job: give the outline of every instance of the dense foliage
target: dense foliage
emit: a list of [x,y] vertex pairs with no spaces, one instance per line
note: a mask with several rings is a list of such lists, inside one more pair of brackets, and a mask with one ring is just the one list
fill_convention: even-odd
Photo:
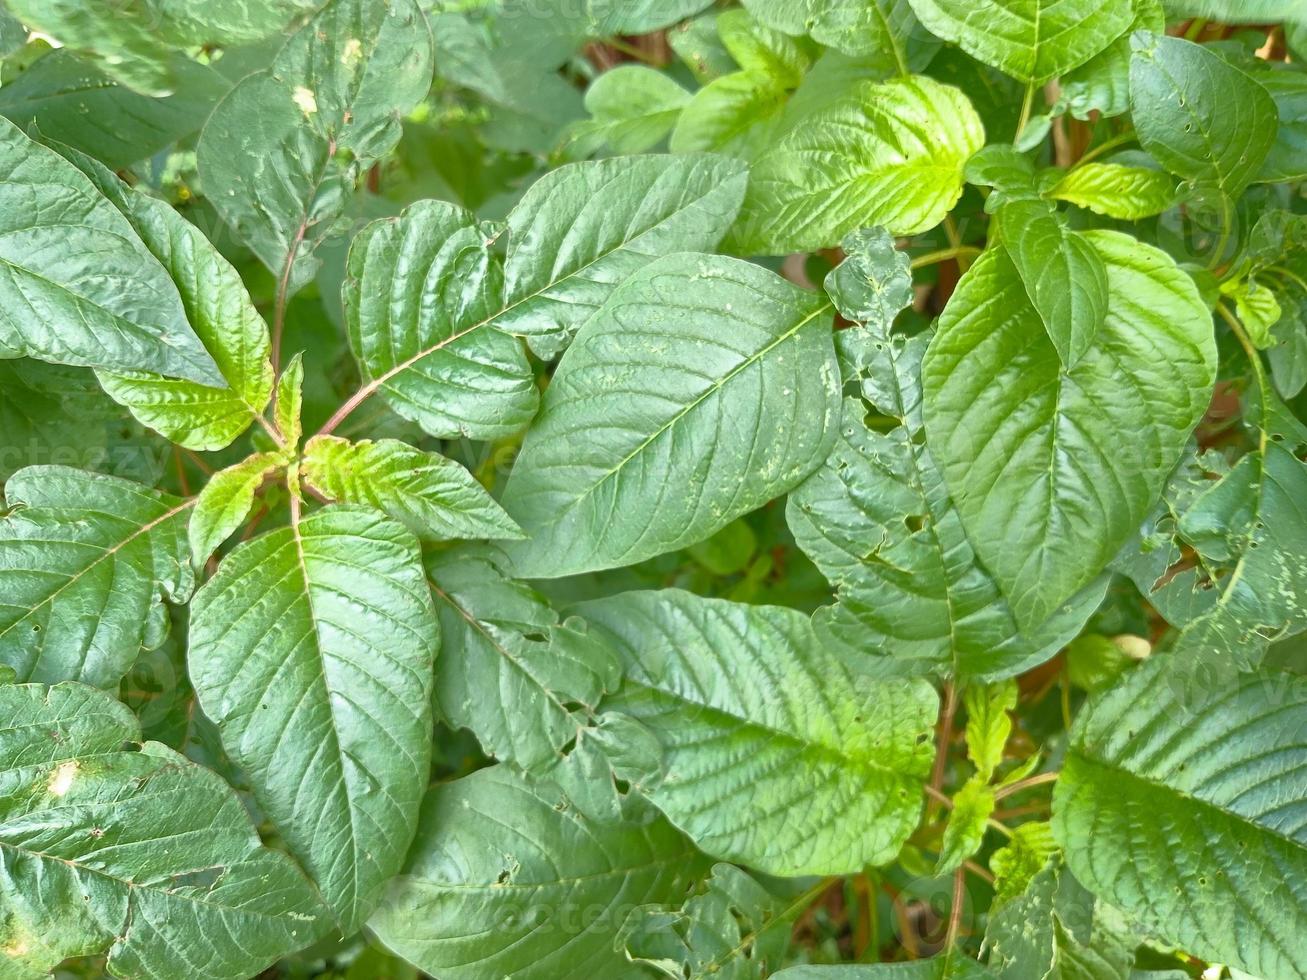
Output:
[[1307,3],[1287,0],[2,0],[0,31],[0,977],[93,976],[201,980],[260,976],[464,980],[988,980],[1307,977]]

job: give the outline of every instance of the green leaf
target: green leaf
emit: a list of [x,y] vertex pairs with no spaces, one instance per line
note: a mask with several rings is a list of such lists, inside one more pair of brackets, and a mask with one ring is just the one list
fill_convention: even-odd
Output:
[[399,119],[426,96],[432,77],[431,32],[415,0],[375,3],[370,0],[332,0],[288,40],[268,70],[245,77],[217,106],[202,131],[197,150],[199,168],[207,195],[225,221],[274,274],[287,292],[297,291],[313,277],[319,261],[312,255],[342,212],[356,179],[400,139]]
[[304,480],[331,500],[370,505],[406,525],[423,541],[472,539],[522,538],[523,532],[463,466],[439,454],[423,452],[395,439],[354,442],[330,436],[319,436],[311,439],[305,448],[303,467]]
[[957,45],[978,60],[1024,82],[1038,86],[1087,62],[1129,29],[1135,16],[1131,0],[911,0],[912,6],[923,25],[934,34]]
[[849,55],[864,57],[881,56],[888,69],[906,73],[909,66],[918,69],[924,67],[909,49],[920,29],[908,0],[745,0],[745,6],[759,21],[775,29],[791,34],[807,34],[820,43]]
[[748,980],[768,973],[785,959],[796,917],[814,900],[814,891],[825,889],[824,881],[791,897],[775,894],[734,865],[716,864],[702,891],[688,898],[682,906],[646,906],[635,909],[624,924],[619,939],[631,960],[674,980],[704,980],[709,977],[724,980]]
[[967,713],[965,736],[969,756],[983,782],[988,782],[1003,759],[1003,752],[1011,732],[1012,724],[1009,713],[1016,708],[1019,693],[1015,681],[1008,681],[991,685],[973,685],[966,688],[963,698]]
[[655,156],[619,158],[559,168],[533,184],[507,218],[508,248],[505,264],[505,305],[493,321],[499,330],[527,337],[535,351],[545,357],[557,353],[621,282],[659,256],[677,251],[712,251],[736,218],[748,176],[742,164],[719,156],[695,155],[683,157]]
[[561,976],[626,978],[635,975],[623,954],[614,948],[613,936],[634,906],[681,902],[690,883],[707,869],[688,841],[660,816],[607,825],[590,820],[548,787],[499,765],[432,789],[425,800],[418,837],[403,873],[393,883],[368,928],[387,947],[441,980],[554,980]]
[[716,79],[698,91],[681,114],[670,139],[670,149],[675,153],[713,151],[732,154],[746,160],[756,159],[776,137],[789,93],[772,76],[755,71],[740,71]]
[[915,235],[938,224],[961,196],[963,164],[984,144],[984,128],[963,92],[921,75],[884,82],[863,82],[804,121],[755,163],[740,221],[733,233],[734,244],[743,252],[781,254],[835,245],[848,233],[867,225],[884,225],[894,235]]
[[258,453],[213,475],[199,494],[188,525],[188,539],[192,561],[198,567],[203,566],[222,543],[244,524],[252,508],[256,491],[270,474],[286,463],[280,453]]
[[292,452],[299,446],[303,433],[302,419],[304,372],[302,353],[297,353],[285,367],[277,381],[276,401],[274,416],[277,431],[281,433],[287,450]]
[[54,151],[31,140],[7,120],[0,120],[0,163],[6,175],[0,191],[0,348],[57,363],[125,370],[149,370],[202,383],[225,384],[213,362],[188,323],[177,289],[122,215],[100,195],[90,179]]
[[716,25],[717,15],[710,12],[670,28],[667,32],[668,43],[697,82],[703,85],[735,70],[736,65],[720,39]]
[[1010,841],[990,857],[989,864],[995,876],[994,910],[1027,891],[1036,875],[1044,868],[1057,849],[1052,833],[1051,824],[1041,821],[1032,821],[1014,827]]
[[1291,938],[1307,927],[1307,899],[1301,884],[1307,871],[1307,844],[1301,818],[1302,783],[1307,776],[1307,689],[1301,679],[1284,674],[1245,673],[1223,679],[1219,686],[1176,685],[1170,657],[1157,657],[1137,669],[1128,681],[1093,699],[1077,720],[1054,798],[1054,830],[1076,878],[1150,932],[1206,960],[1218,961],[1259,976],[1290,976],[1307,971],[1307,950]]
[[1125,33],[1089,61],[1067,73],[1059,81],[1061,91],[1059,102],[1074,118],[1087,121],[1097,118],[1121,116],[1130,110],[1131,35],[1136,31],[1143,30],[1161,34],[1165,32],[1167,20],[1161,0],[1134,0],[1135,19]]
[[906,257],[884,233],[853,236],[844,243],[849,257],[827,278],[826,287],[844,316],[865,325],[837,333],[847,380],[860,385],[862,398],[898,426],[871,428],[863,399],[846,399],[841,434],[826,462],[791,494],[785,518],[799,545],[837,589],[837,604],[818,610],[814,619],[819,635],[858,669],[901,673],[950,672],[959,677],[1007,677],[1048,658],[1077,633],[1102,596],[1104,582],[1088,585],[1068,608],[1034,630],[1021,631],[993,578],[976,559],[922,432],[920,364],[930,334],[906,338],[889,333],[890,322],[912,296]]
[[791,967],[773,975],[773,980],[993,980],[992,975],[983,965],[952,949],[927,959],[908,962],[862,965],[799,966]]
[[[1140,539],[1124,550],[1119,564],[1168,622],[1183,629],[1177,645],[1195,662],[1212,663],[1228,671],[1232,665],[1255,663],[1271,640],[1300,633],[1307,628],[1307,471],[1302,458],[1307,447],[1307,428],[1278,401],[1251,405],[1247,423],[1257,447],[1233,464],[1179,480],[1168,492],[1163,517],[1148,522]],[[1182,546],[1196,550],[1198,561],[1183,561]]]
[[675,81],[664,74],[647,66],[630,64],[618,66],[600,75],[586,91],[585,106],[592,118],[574,130],[573,137],[586,149],[606,144],[616,153],[641,153],[654,147],[670,133],[685,106],[690,100],[690,94]]
[[748,11],[736,9],[722,12],[717,19],[718,31],[724,45],[742,70],[773,78],[781,88],[791,89],[796,88],[811,65],[810,46],[802,46],[784,33],[765,26],[751,16]]
[[1282,310],[1274,292],[1250,278],[1246,279],[1233,279],[1221,284],[1221,294],[1233,300],[1238,318],[1255,347],[1263,351],[1273,345],[1272,329],[1282,316]]
[[1107,271],[1096,250],[1084,236],[1070,229],[1051,204],[1041,201],[1016,201],[1004,205],[999,212],[1003,244],[1025,287],[1030,300],[1037,311],[1064,367],[1071,371],[1090,348],[1107,314],[1108,296]]
[[179,57],[175,64],[175,91],[167,98],[155,99],[113,82],[102,71],[65,49],[50,51],[0,89],[0,113],[27,132],[34,124],[44,138],[66,144],[92,156],[115,171],[149,157],[197,131],[230,85],[214,68]]
[[1257,81],[1210,50],[1183,39],[1141,31],[1132,37],[1133,53],[1130,74],[1131,106],[1140,144],[1169,171],[1194,183],[1213,186],[1230,198],[1237,197],[1257,175],[1275,141],[1278,123],[1275,102]]
[[612,639],[626,665],[623,686],[602,705],[632,716],[660,737],[667,762],[663,781],[646,789],[647,797],[709,854],[777,875],[838,874],[892,861],[916,823],[932,755],[929,736],[939,703],[932,689],[922,681],[884,680],[854,675],[819,644],[806,615],[779,607],[746,605],[669,591],[632,593],[579,605],[577,613]]
[[580,620],[563,622],[544,597],[526,585],[509,579],[501,568],[502,559],[489,550],[458,549],[432,555],[426,564],[446,653],[438,660],[435,690],[438,707],[452,725],[472,730],[488,754],[531,770],[559,757],[570,742],[577,739],[604,692],[616,688],[620,675],[616,655],[589,636]]
[[1279,123],[1275,141],[1255,179],[1259,182],[1277,182],[1307,180],[1307,75],[1299,70],[1270,70],[1257,73],[1255,78],[1269,93],[1277,108]]
[[334,506],[232,550],[193,600],[188,667],[201,707],[217,726],[228,755],[248,774],[259,805],[315,881],[346,934],[353,932],[378,902],[384,882],[398,871],[413,835],[430,756],[432,661],[439,644],[438,626],[423,574],[416,540],[400,525],[368,509]]
[[1199,17],[1218,20],[1231,24],[1279,22],[1284,21],[1301,24],[1307,23],[1307,12],[1302,9],[1297,0],[1167,0],[1168,11],[1176,18]]
[[[1097,900],[1065,868],[1060,859],[1042,856],[1041,865],[1022,894],[1009,899],[989,917],[984,941],[990,952],[989,967],[1000,980],[1025,980],[1030,977],[1042,977],[1051,980],[1126,980],[1139,975],[1132,972],[1139,937],[1132,935],[1118,911]],[[1048,824],[1026,824],[1041,828],[1040,837],[1047,832]]]
[[973,777],[952,797],[952,807],[943,835],[938,859],[934,870],[937,875],[949,874],[961,867],[963,863],[979,851],[991,816],[995,806],[995,791],[988,786],[983,778]]
[[992,192],[986,197],[985,210],[989,213],[996,213],[1000,207],[1010,201],[1038,199],[1039,195],[1039,184],[1034,164],[1030,157],[1008,144],[989,144],[971,157],[964,168],[965,179],[969,183],[992,188]]
[[1176,197],[1174,181],[1164,173],[1156,170],[1117,164],[1090,162],[1077,167],[1060,178],[1048,192],[1049,196],[1118,220],[1135,221],[1161,213],[1174,205]]
[[1148,513],[1208,404],[1215,375],[1215,348],[1210,317],[1193,281],[1160,251],[1116,232],[1097,231],[1084,234],[1108,267],[1108,315],[1094,343],[1073,370],[1065,372],[1010,259],[1002,249],[990,249],[969,270],[948,304],[923,365],[927,435],[977,555],[994,576],[1022,626],[1042,622],[1099,573]]
[[56,466],[35,466],[19,471],[4,485],[10,513],[0,523],[0,658],[15,669],[20,679],[50,683],[72,679],[100,687],[112,685],[127,671],[148,639],[159,642],[168,622],[161,602],[186,603],[195,584],[186,542],[186,515],[191,503],[125,480]]
[[199,229],[163,202],[128,188],[104,166],[71,149],[66,154],[125,217],[150,253],[159,261],[178,290],[189,323],[220,371],[226,386],[218,388],[146,373],[115,374],[104,370],[96,372],[106,392],[145,425],[186,448],[205,451],[225,448],[261,416],[271,397],[273,378],[268,331],[239,275]]
[[74,682],[53,686],[0,684],[0,713],[6,724],[0,743],[0,888],[6,912],[0,924],[0,974],[17,977],[43,976],[67,957],[108,953],[107,971],[114,976],[193,976],[237,980],[257,974],[279,958],[309,944],[326,930],[327,920],[307,881],[288,858],[263,846],[239,799],[218,777],[155,741],[132,752],[123,745],[141,739],[140,725],[128,709],[105,694]]
[[539,394],[521,342],[498,328],[495,318],[504,308],[502,268],[488,246],[493,239],[471,214],[442,201],[413,204],[400,218],[382,220],[367,227],[351,245],[344,297],[350,342],[370,387],[381,390],[394,410],[437,437],[502,438],[522,428],[535,413]]
[[825,457],[834,438],[838,407],[838,373],[829,332],[829,304],[749,262],[703,255],[678,254],[653,262],[627,280],[583,329],[555,372],[538,419],[527,435],[505,491],[504,507],[531,536],[527,542],[507,546],[517,574],[527,577],[557,577],[628,564],[695,543],[795,486]]

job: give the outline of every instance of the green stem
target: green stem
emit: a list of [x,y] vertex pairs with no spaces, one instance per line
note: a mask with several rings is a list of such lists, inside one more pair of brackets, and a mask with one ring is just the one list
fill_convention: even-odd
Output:
[[1030,119],[1032,113],[1035,91],[1035,86],[1033,82],[1027,85],[1019,118],[1016,129],[1016,133],[1014,137],[1014,142],[1019,140]]
[[[1268,409],[1272,395],[1270,382],[1259,352],[1236,317],[1223,302],[1216,305],[1217,312],[1225,321],[1244,350],[1252,368],[1262,402],[1261,409],[1264,417]],[[1264,422],[1259,427],[1259,452],[1264,456],[1266,452],[1269,438],[1268,427]]]
[[1214,251],[1207,268],[1213,271],[1219,267],[1222,261],[1230,240],[1233,228],[1233,206],[1229,199],[1222,194],[1221,231]]
[[1293,271],[1282,266],[1272,266],[1267,271],[1280,276],[1295,284],[1306,293],[1307,291],[1307,281]]
[[1137,141],[1137,133],[1132,130],[1113,137],[1086,152],[1071,169],[1073,170],[1091,161],[1120,146]]
[[957,245],[949,248],[931,252],[913,259],[910,266],[914,270],[940,263],[953,259],[967,257],[975,257],[981,255],[981,250],[975,246]]

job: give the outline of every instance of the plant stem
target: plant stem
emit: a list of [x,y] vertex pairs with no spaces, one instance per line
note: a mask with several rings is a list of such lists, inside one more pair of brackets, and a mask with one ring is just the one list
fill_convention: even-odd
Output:
[[1056,771],[1038,774],[997,789],[993,795],[996,802],[1031,788],[1053,782],[1059,777],[1060,771]]
[[1137,134],[1133,129],[1108,139],[1088,151],[1080,158],[1072,169],[1073,170],[1091,161],[1120,146],[1137,141]]
[[[1242,325],[1223,301],[1217,304],[1216,310],[1226,322],[1243,348],[1253,370],[1261,401],[1261,408],[1264,415],[1270,403],[1271,393],[1270,383],[1258,351],[1251,341]],[[1259,452],[1264,456],[1268,445],[1269,435],[1266,424],[1260,424],[1259,429]]]
[[1229,243],[1233,228],[1233,206],[1231,201],[1222,194],[1221,229],[1215,249],[1206,267],[1213,272],[1220,266]]
[[979,256],[982,250],[974,246],[956,245],[949,248],[928,253],[912,260],[910,267],[914,270],[958,258]]
[[952,735],[953,722],[957,706],[957,694],[955,685],[950,682],[945,687],[945,699],[938,724],[937,749],[930,780],[927,790],[931,794],[931,802],[927,804],[926,821],[933,815],[934,808],[933,804],[938,802],[938,797],[944,796],[941,792]]
[[945,940],[945,949],[951,949],[956,945],[959,935],[965,897],[965,869],[960,867],[954,874],[952,901]]
[[1029,83],[1026,88],[1013,142],[1017,142],[1029,122],[1032,113],[1035,90],[1035,84]]

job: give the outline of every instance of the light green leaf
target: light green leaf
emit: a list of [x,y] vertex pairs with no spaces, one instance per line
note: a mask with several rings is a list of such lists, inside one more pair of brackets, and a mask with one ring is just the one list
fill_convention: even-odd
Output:
[[272,393],[273,379],[268,331],[239,275],[199,229],[164,202],[128,188],[105,167],[82,154],[65,148],[66,155],[126,218],[142,242],[164,268],[179,292],[188,321],[221,373],[227,387],[216,388],[142,372],[120,374],[102,370],[97,373],[105,392],[129,409],[141,423],[188,449],[201,450],[224,449],[262,415]]
[[883,82],[862,82],[795,128],[755,163],[741,218],[733,234],[734,243],[743,252],[780,254],[835,245],[849,232],[868,225],[884,225],[894,235],[916,235],[939,223],[960,197],[963,186],[962,171],[966,160],[984,144],[984,128],[963,92],[925,77],[915,76]]
[[830,305],[751,263],[706,255],[678,254],[652,262],[621,285],[579,334],[547,389],[541,414],[527,435],[505,491],[504,507],[531,536],[527,542],[507,546],[517,574],[527,577],[555,577],[629,564],[700,541],[741,515],[789,491],[826,456],[836,433],[839,378],[829,331]]
[[650,799],[709,854],[777,875],[838,874],[892,861],[918,820],[922,791],[933,753],[928,739],[939,703],[932,689],[922,681],[878,680],[853,674],[819,644],[807,616],[791,609],[752,606],[671,591],[632,593],[578,605],[577,613],[612,639],[626,665],[623,686],[602,705],[632,716],[654,732],[662,742],[667,766],[663,781],[645,790]]
[[910,42],[920,29],[908,0],[745,0],[745,6],[759,21],[773,28],[794,35],[806,33],[820,43],[849,55],[864,57],[882,55],[888,69],[906,73],[909,67],[922,68],[909,50]]
[[406,525],[424,541],[472,539],[522,538],[523,532],[463,466],[439,454],[423,452],[395,439],[353,442],[329,436],[311,438],[305,449],[302,472],[307,482],[331,500],[370,505]]
[[302,418],[304,373],[302,353],[296,353],[285,367],[277,381],[276,402],[274,414],[277,430],[282,436],[288,451],[293,451],[298,447],[303,434]]
[[1107,273],[1102,259],[1084,236],[1070,228],[1052,205],[1042,201],[1014,201],[1003,206],[999,212],[1003,245],[1025,286],[1028,297],[1038,313],[1064,367],[1071,370],[1090,348],[1107,314],[1108,296]]
[[1087,62],[1129,29],[1135,15],[1131,0],[911,0],[912,6],[924,26],[939,37],[956,44],[978,60],[1024,82],[1038,86]]
[[960,868],[963,862],[975,855],[980,848],[995,805],[994,791],[982,777],[973,777],[952,797],[952,807],[943,835],[938,859],[934,870],[937,875],[949,874]]
[[248,774],[258,804],[315,881],[346,934],[353,932],[379,901],[383,884],[399,869],[413,835],[430,756],[432,663],[440,642],[438,626],[423,574],[417,542],[405,528],[368,509],[334,506],[244,544],[228,554],[192,602],[188,668],[202,709],[217,726],[228,755]]
[[1110,118],[1126,114],[1130,109],[1131,34],[1138,30],[1165,33],[1167,19],[1161,0],[1134,0],[1135,17],[1129,29],[1104,50],[1079,67],[1065,74],[1059,81],[1061,91],[1059,102],[1074,118],[1086,121],[1103,117]]
[[527,337],[536,353],[552,357],[606,300],[616,286],[655,258],[677,251],[712,251],[736,218],[748,176],[742,164],[720,156],[696,155],[682,157],[654,156],[619,158],[558,168],[534,184],[507,218],[508,251],[505,263],[505,305],[493,322],[499,330]]
[[691,96],[681,85],[661,72],[644,65],[630,64],[616,67],[600,75],[586,91],[585,106],[592,118],[574,130],[572,138],[587,150],[606,144],[617,154],[641,153],[654,147],[669,134]]
[[186,603],[195,584],[186,542],[186,513],[191,503],[125,480],[56,466],[35,466],[19,471],[4,485],[10,513],[0,521],[0,659],[15,669],[20,679],[50,683],[72,679],[100,687],[112,685],[128,670],[148,638],[160,643],[167,621],[161,602]]
[[149,157],[198,130],[230,85],[214,68],[178,57],[174,64],[174,94],[157,100],[115,83],[101,71],[63,48],[45,54],[0,89],[0,113],[26,132],[35,124],[44,139],[65,143],[101,161],[115,171]]
[[459,549],[434,554],[427,561],[427,570],[446,651],[438,662],[435,688],[438,707],[452,725],[472,730],[488,754],[531,770],[559,757],[570,742],[577,739],[604,692],[615,689],[621,673],[615,653],[588,635],[581,621],[562,621],[543,597],[526,585],[509,579],[501,568],[502,558],[487,550]]
[[722,12],[717,19],[718,31],[723,43],[741,69],[771,78],[782,88],[793,89],[801,82],[804,74],[811,65],[810,46],[802,46],[784,33],[765,26],[750,16],[749,11],[737,9]]
[[521,342],[497,328],[496,317],[504,308],[502,268],[490,249],[492,238],[471,214],[445,202],[427,201],[410,206],[401,217],[375,222],[358,235],[350,249],[347,278],[343,291],[350,342],[370,387],[381,390],[394,410],[437,437],[502,438],[522,428],[535,413],[539,394]]
[[1174,180],[1161,171],[1117,164],[1090,162],[1077,167],[1060,178],[1048,192],[1048,196],[1071,203],[1111,218],[1134,221],[1162,213],[1175,203],[1176,195]]
[[243,980],[316,939],[328,926],[326,914],[304,877],[285,856],[263,846],[240,800],[218,777],[155,741],[128,752],[123,744],[141,740],[140,724],[127,708],[103,693],[74,682],[53,686],[0,684],[0,714],[6,721],[0,740],[0,897],[6,912],[0,924],[0,973],[7,977],[44,976],[67,957],[108,953],[107,971],[114,976],[187,976],[211,980]]
[[1302,24],[1307,23],[1307,11],[1303,10],[1297,0],[1166,0],[1168,11],[1174,18],[1201,17],[1234,24],[1247,23],[1288,22]]
[[682,113],[671,136],[670,149],[675,153],[714,151],[731,154],[745,160],[755,159],[775,140],[788,94],[772,76],[755,71],[739,71],[716,79],[698,91]]
[[710,12],[670,28],[667,32],[668,43],[697,82],[703,85],[735,70],[736,65],[722,43],[716,27],[717,15]]
[[1052,833],[1051,824],[1041,821],[1031,821],[1014,827],[1011,838],[1005,846],[995,851],[988,861],[995,876],[994,891],[994,910],[1027,891],[1036,875],[1044,868],[1057,849]]
[[993,980],[992,974],[981,964],[954,949],[930,958],[908,962],[863,965],[795,966],[774,974],[772,980]]
[[0,119],[0,164],[6,176],[0,192],[0,349],[58,363],[123,370],[149,370],[202,383],[226,384],[189,324],[176,288],[161,265],[140,242],[128,221],[102,197],[89,179],[58,153],[29,139],[8,120]]
[[1187,40],[1141,31],[1133,36],[1130,86],[1133,117],[1141,145],[1169,171],[1194,183],[1214,186],[1229,198],[1237,197],[1257,175],[1275,141],[1279,118],[1274,100],[1257,81],[1210,50]]
[[963,699],[967,714],[965,734],[969,758],[976,767],[983,782],[988,782],[1003,758],[1003,752],[1011,732],[1012,724],[1009,712],[1016,708],[1019,691],[1014,680],[990,685],[970,685],[964,692]]
[[996,213],[1001,206],[1011,201],[1037,199],[1039,195],[1039,183],[1034,164],[1028,155],[1017,150],[1015,146],[1007,144],[989,144],[975,154],[967,161],[964,172],[967,183],[993,188],[985,203],[985,210],[989,213]]
[[500,765],[431,789],[425,801],[417,840],[403,873],[395,879],[368,927],[385,946],[441,980],[556,980],[559,976],[631,978],[637,974],[614,945],[613,936],[634,906],[680,902],[689,884],[706,870],[706,863],[685,838],[660,817],[604,825],[587,818],[551,789]]
[[222,543],[243,525],[252,508],[256,491],[270,474],[286,462],[280,453],[258,453],[213,475],[199,494],[188,525],[188,536],[191,558],[196,567],[202,567]]
[[682,906],[637,908],[627,919],[618,938],[631,960],[674,980],[754,980],[784,961],[796,917],[814,900],[814,890],[824,890],[826,882],[792,896],[775,894],[734,865],[716,864],[702,891],[688,898]]
[[1258,349],[1265,350],[1274,344],[1271,331],[1282,315],[1282,310],[1274,292],[1267,287],[1251,279],[1233,279],[1221,284],[1221,294],[1233,300],[1238,318],[1253,343]]
[[923,365],[927,435],[977,555],[999,584],[1018,622],[1028,627],[1044,621],[1100,572],[1151,509],[1209,401],[1217,361],[1210,316],[1192,280],[1163,253],[1117,232],[1097,231],[1084,234],[1108,267],[1109,299],[1107,317],[1094,343],[1073,370],[1065,372],[1010,259],[1002,249],[990,249],[969,270],[948,304]]
[[198,164],[207,195],[226,222],[291,293],[308,283],[319,265],[312,254],[342,212],[356,179],[400,139],[399,119],[426,96],[433,75],[431,32],[415,0],[332,0],[288,40],[268,70],[245,77],[219,104],[203,129],[198,146]]
[[1152,933],[1205,960],[1221,962],[1259,976],[1287,977],[1307,972],[1307,948],[1291,939],[1307,928],[1307,838],[1303,834],[1302,801],[1307,794],[1307,691],[1302,680],[1287,674],[1246,673],[1224,678],[1221,684],[1196,687],[1175,683],[1173,657],[1157,657],[1139,667],[1127,682],[1094,699],[1078,717],[1054,799],[1054,830],[1076,879]]

